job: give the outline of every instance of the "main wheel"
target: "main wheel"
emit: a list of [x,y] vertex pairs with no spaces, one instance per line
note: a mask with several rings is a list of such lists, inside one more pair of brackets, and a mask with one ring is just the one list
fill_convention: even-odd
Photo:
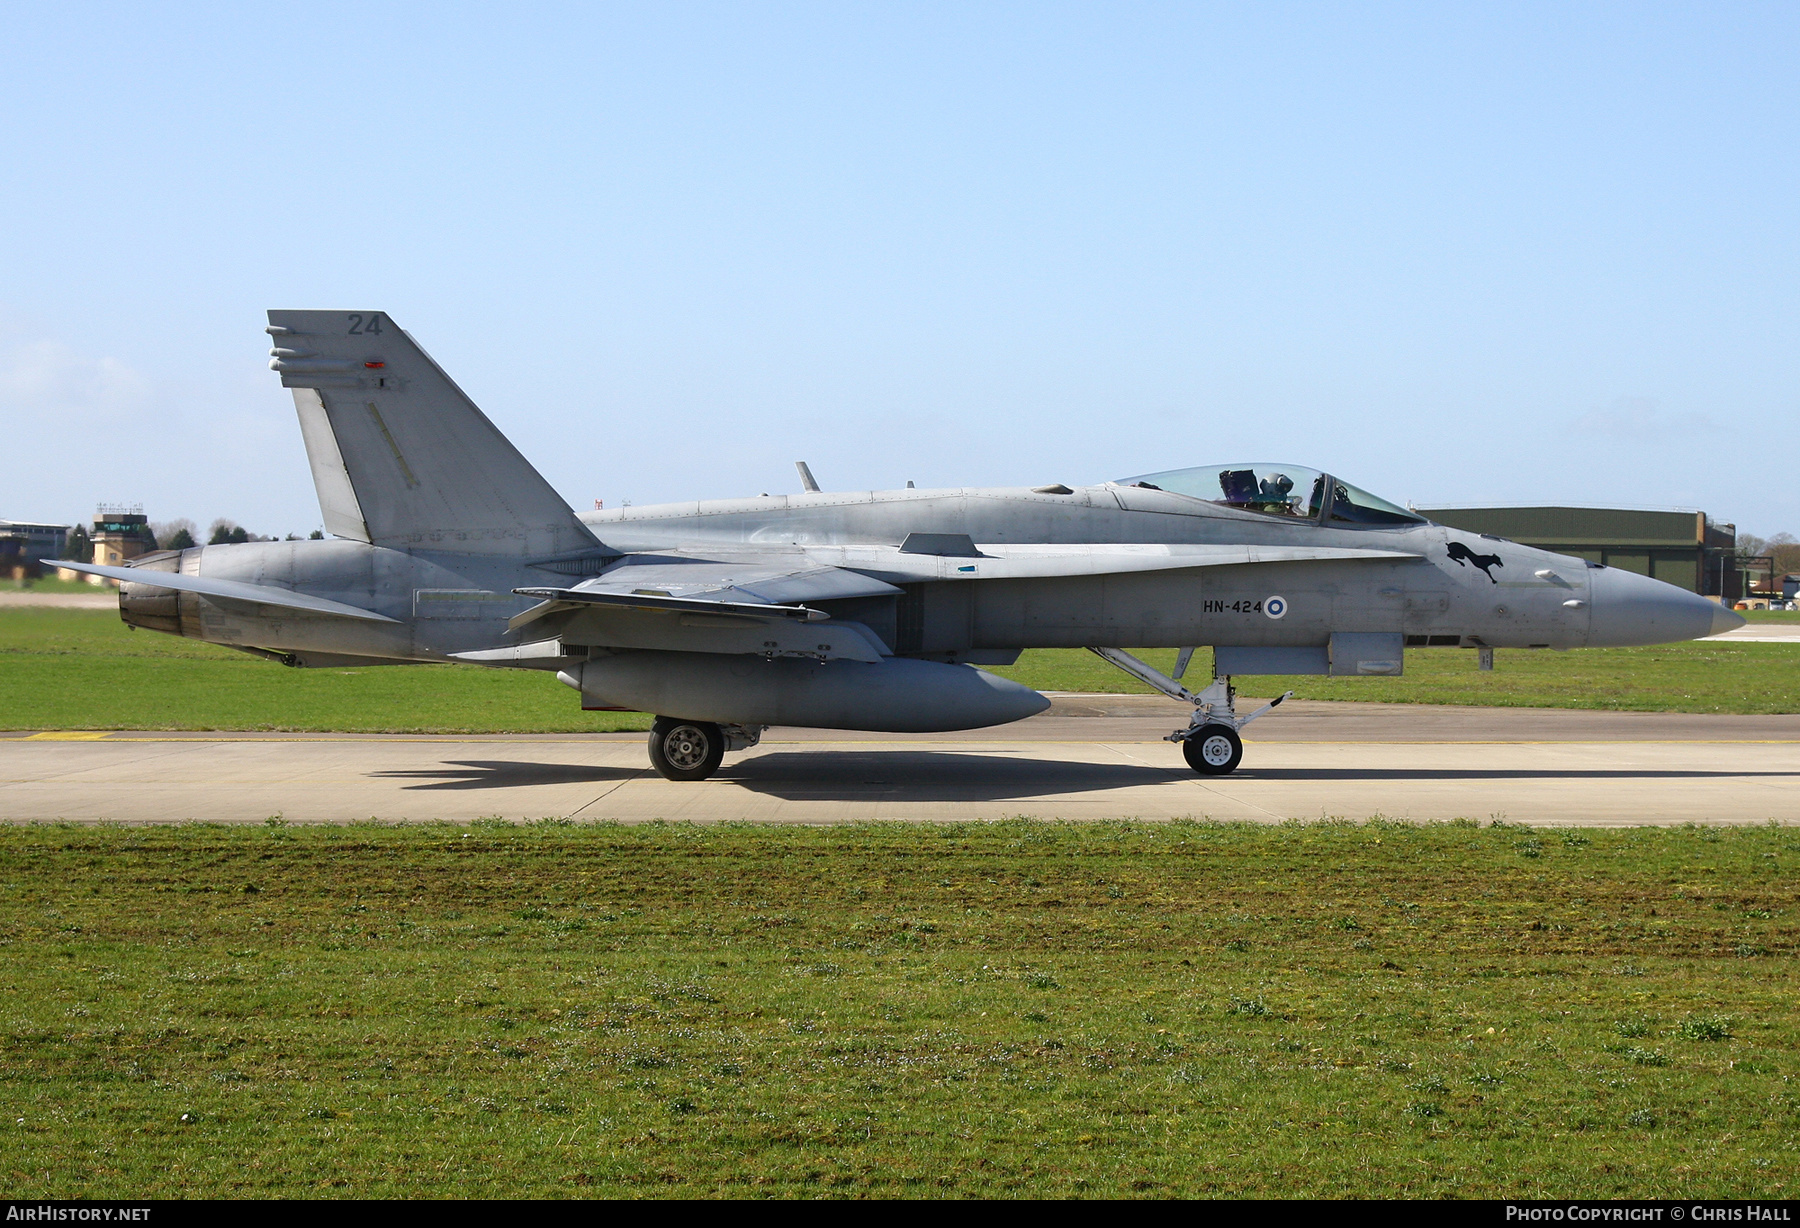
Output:
[[1214,723],[1204,726],[1182,743],[1184,757],[1191,768],[1198,773],[1206,775],[1220,775],[1230,773],[1240,764],[1243,753],[1242,741],[1235,730],[1228,726]]
[[722,762],[725,740],[721,729],[714,723],[657,717],[648,738],[649,755],[652,765],[661,776],[674,781],[698,781],[706,779],[716,771]]

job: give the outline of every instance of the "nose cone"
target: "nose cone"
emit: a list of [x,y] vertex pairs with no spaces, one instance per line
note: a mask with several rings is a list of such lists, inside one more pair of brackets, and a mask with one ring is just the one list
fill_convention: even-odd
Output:
[[1696,639],[1741,626],[1745,620],[1713,601],[1667,583],[1615,568],[1591,570],[1591,615],[1588,645],[1599,647],[1649,645]]
[[1723,605],[1714,605],[1712,616],[1711,634],[1715,635],[1733,631],[1747,624],[1747,620],[1741,615]]

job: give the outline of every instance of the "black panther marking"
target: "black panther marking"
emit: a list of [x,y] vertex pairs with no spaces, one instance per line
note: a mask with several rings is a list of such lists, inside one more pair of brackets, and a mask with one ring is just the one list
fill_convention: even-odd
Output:
[[1504,566],[1502,559],[1496,554],[1480,554],[1472,552],[1468,547],[1459,542],[1449,542],[1447,549],[1449,558],[1461,565],[1466,562],[1482,570],[1494,584],[1498,583],[1490,569],[1499,566]]

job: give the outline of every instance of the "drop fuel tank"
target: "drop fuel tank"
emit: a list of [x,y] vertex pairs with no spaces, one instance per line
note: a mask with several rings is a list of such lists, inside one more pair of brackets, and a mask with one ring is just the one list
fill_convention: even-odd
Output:
[[782,725],[880,732],[944,732],[1006,724],[1045,711],[1051,702],[1033,689],[972,667],[903,658],[885,658],[876,664],[843,659],[824,661],[747,655],[625,650],[594,657],[558,674],[559,680],[582,691],[584,707],[644,711],[721,724]]

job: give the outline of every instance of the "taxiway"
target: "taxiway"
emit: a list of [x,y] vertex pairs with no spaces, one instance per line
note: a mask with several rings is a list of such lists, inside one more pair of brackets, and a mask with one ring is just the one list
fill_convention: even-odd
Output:
[[438,736],[114,733],[48,733],[0,736],[0,821],[259,822],[276,814],[289,821],[530,819],[823,822],[867,820],[988,820],[1017,815],[1071,819],[1182,817],[1262,821],[1322,818],[1471,819],[1564,824],[1800,821],[1800,716],[1708,716],[1293,701],[1247,729],[1245,766],[1227,778],[1198,778],[1161,736],[1183,721],[1184,709],[1154,696],[1064,695],[1043,715],[1014,725],[950,735],[880,735],[775,729],[752,751],[730,756],[717,778],[696,784],[669,783],[647,769],[642,734]]

